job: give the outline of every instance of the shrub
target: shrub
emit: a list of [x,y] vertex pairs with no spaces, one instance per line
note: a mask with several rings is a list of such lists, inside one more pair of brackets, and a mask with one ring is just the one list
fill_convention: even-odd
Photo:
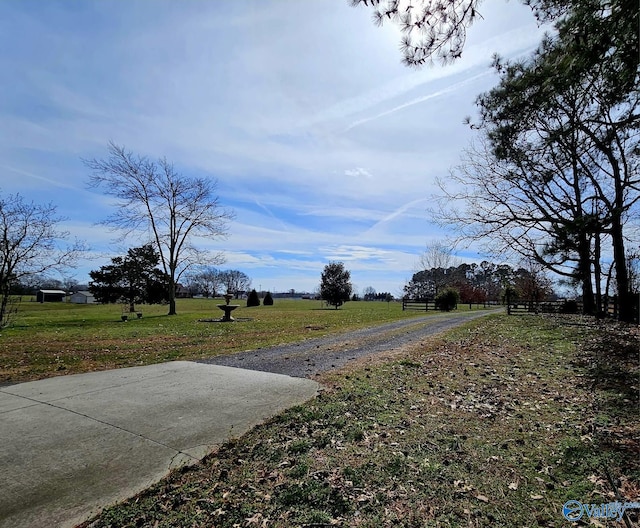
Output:
[[260,300],[257,293],[255,289],[253,289],[250,293],[247,299],[247,307],[261,306],[260,305]]
[[263,300],[263,305],[266,306],[270,306],[274,304],[274,302],[270,292],[267,292],[267,293],[264,299]]
[[452,288],[446,288],[439,293],[435,298],[435,304],[436,308],[445,311],[450,311],[456,308],[459,300],[459,295],[458,291]]

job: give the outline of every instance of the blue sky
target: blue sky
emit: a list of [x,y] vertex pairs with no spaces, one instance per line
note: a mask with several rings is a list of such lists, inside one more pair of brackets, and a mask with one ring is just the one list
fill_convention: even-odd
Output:
[[[109,140],[150,158],[167,157],[182,174],[217,178],[220,202],[237,214],[226,239],[200,244],[227,255],[223,268],[240,269],[252,278],[254,287],[275,291],[316,289],[325,263],[343,260],[358,291],[370,286],[396,295],[411,276],[425,247],[447,235],[431,222],[427,210],[436,190],[435,177],[445,177],[473,136],[462,120],[475,114],[474,98],[497,82],[489,66],[494,51],[508,58],[532,51],[543,34],[529,10],[516,1],[489,0],[480,7],[484,18],[471,27],[462,60],[450,65],[413,70],[401,65],[398,30],[391,25],[376,28],[367,9],[349,7],[347,0],[85,0],[0,0],[0,66],[4,80],[0,94],[0,193],[18,193],[38,203],[55,203],[71,236],[86,240],[92,249],[75,273],[78,281],[122,251],[109,231],[95,224],[111,213],[109,199],[86,187],[88,172],[80,159],[106,156]],[[458,256],[469,262],[481,260],[472,250],[457,250]],[[141,246],[139,238],[125,246]]]

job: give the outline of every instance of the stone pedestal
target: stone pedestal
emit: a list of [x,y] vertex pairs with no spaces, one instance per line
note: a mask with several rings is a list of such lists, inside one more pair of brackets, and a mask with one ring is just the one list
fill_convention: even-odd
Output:
[[238,305],[232,305],[226,304],[224,305],[217,305],[218,308],[224,311],[224,315],[222,319],[220,319],[224,322],[230,322],[234,321],[233,317],[231,316],[231,312],[240,306]]

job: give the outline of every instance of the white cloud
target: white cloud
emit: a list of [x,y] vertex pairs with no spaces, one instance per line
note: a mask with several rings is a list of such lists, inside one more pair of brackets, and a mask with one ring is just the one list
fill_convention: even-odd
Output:
[[364,178],[369,179],[373,178],[372,174],[367,170],[361,167],[358,167],[354,169],[346,169],[343,173],[347,176],[355,178]]

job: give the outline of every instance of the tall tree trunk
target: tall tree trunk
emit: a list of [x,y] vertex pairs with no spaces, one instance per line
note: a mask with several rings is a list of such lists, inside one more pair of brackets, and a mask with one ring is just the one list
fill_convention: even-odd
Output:
[[592,316],[595,312],[595,303],[592,278],[591,269],[591,255],[589,239],[582,229],[579,236],[579,271],[582,288],[583,314]]
[[177,315],[176,308],[176,285],[175,280],[172,275],[169,280],[169,311],[167,315]]
[[612,221],[611,232],[616,279],[616,284],[618,293],[619,307],[618,313],[620,321],[633,322],[633,300],[629,290],[629,281],[623,234],[622,222],[619,215],[615,214]]
[[[616,276],[616,284],[618,292],[618,317],[621,321],[632,322],[634,317],[633,299],[630,293],[630,286],[625,249],[623,218],[625,207],[625,190],[629,190],[626,185],[630,169],[627,162],[625,148],[616,128],[616,124],[606,115],[608,122],[608,127],[613,131],[608,138],[601,138],[582,124],[581,129],[592,139],[597,147],[606,158],[611,167],[614,187],[614,198],[608,209],[611,218],[609,234],[612,240],[614,265]],[[611,144],[615,141],[616,147]]]
[[629,277],[625,252],[625,245],[623,233],[623,226],[622,213],[624,210],[624,205],[623,174],[618,161],[612,153],[611,156],[611,165],[614,173],[615,189],[615,195],[614,206],[611,213],[611,226],[610,235],[612,239],[614,263],[615,267],[619,304],[619,320],[626,322],[632,322],[634,314],[633,300],[630,291]]
[[607,274],[607,278],[605,288],[605,293],[606,301],[605,312],[609,315],[609,308],[611,301],[611,284],[613,271],[614,267],[614,263],[611,263],[608,270]]
[[602,278],[601,251],[601,244],[600,233],[596,232],[594,236],[594,256],[593,260],[594,264],[594,275],[596,290],[596,306],[597,314],[602,314],[603,310],[602,295],[602,286],[601,282]]
[[588,232],[588,222],[585,221],[585,216],[582,201],[582,193],[580,171],[578,164],[579,157],[577,131],[572,118],[571,134],[572,132],[571,149],[571,156],[573,183],[576,205],[576,217],[574,220],[577,228],[578,252],[579,259],[578,270],[582,288],[583,314],[590,315],[595,314],[595,305],[592,278],[591,269],[591,249],[590,238]]
[[1,287],[0,296],[0,328],[4,328],[8,322],[8,308],[9,296],[10,292],[8,287],[3,284]]

